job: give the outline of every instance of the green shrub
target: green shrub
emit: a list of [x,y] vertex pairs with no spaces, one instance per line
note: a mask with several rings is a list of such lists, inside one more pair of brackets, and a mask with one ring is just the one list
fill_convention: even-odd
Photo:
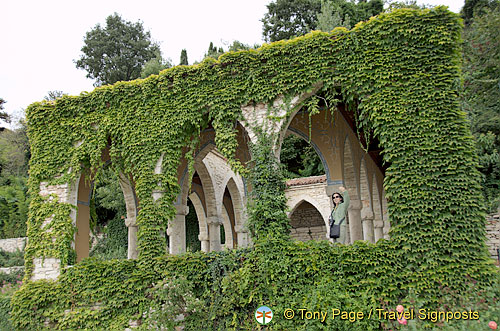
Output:
[[15,330],[13,326],[10,321],[11,303],[11,299],[14,292],[18,290],[22,284],[21,280],[23,276],[24,272],[20,270],[19,272],[8,274],[0,273],[0,331],[6,331]]
[[98,240],[96,244],[89,254],[91,256],[106,260],[113,259],[127,259],[128,233],[128,229],[125,225],[124,221],[118,213],[112,220],[108,221],[106,227],[103,228],[104,236]]
[[0,249],[0,267],[24,266],[24,255],[23,251],[16,250],[18,251],[14,252],[8,252]]

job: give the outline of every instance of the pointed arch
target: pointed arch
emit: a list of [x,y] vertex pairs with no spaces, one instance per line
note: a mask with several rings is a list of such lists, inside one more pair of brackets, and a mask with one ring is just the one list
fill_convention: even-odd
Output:
[[205,209],[201,200],[197,192],[194,192],[189,195],[189,198],[194,207],[196,215],[198,220],[199,226],[199,239],[201,242],[201,250],[205,252],[209,252],[208,239],[208,226],[206,220],[206,214]]
[[[294,207],[292,211],[289,214],[291,228],[291,232],[290,234],[293,239],[301,241],[314,240],[322,240],[326,239],[327,230],[324,218],[319,211],[317,207],[304,199],[301,199]],[[313,199],[306,199],[311,200]]]

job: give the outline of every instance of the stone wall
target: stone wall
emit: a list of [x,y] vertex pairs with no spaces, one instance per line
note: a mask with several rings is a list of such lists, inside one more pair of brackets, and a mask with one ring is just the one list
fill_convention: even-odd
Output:
[[292,228],[290,233],[292,240],[302,241],[315,240],[326,240],[326,228],[323,224],[323,226],[309,227],[296,228],[296,229]]
[[8,252],[15,252],[18,250],[23,251],[26,243],[26,237],[22,237],[20,238],[16,238],[0,239],[0,250],[2,250]]
[[290,223],[292,227],[291,234],[292,239],[301,241],[314,240],[326,240],[326,228],[321,214],[310,204],[304,201],[292,214],[290,217]]
[[498,259],[498,251],[497,251],[500,247],[500,212],[492,215],[487,216],[486,225],[486,231],[487,241],[486,241],[490,254],[493,258]]
[[6,274],[10,274],[20,272],[18,271],[24,270],[24,266],[15,266],[11,267],[8,267],[0,268],[0,273]]

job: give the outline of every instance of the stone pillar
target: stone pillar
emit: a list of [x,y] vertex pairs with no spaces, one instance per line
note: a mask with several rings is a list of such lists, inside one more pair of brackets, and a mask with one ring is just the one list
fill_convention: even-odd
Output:
[[[56,280],[60,274],[61,268],[61,262],[59,258],[47,256],[46,257],[36,256],[40,252],[35,252],[35,256],[33,260],[33,268],[31,280],[49,279]],[[49,202],[53,201],[55,197],[49,196],[53,194],[57,196],[59,203],[70,203],[76,206],[77,204],[77,192],[75,188],[75,185],[71,186],[68,184],[50,185],[46,182],[42,182],[40,185],[40,196],[47,197]],[[50,224],[52,223],[54,214],[43,221],[40,231],[51,231],[49,230],[43,230],[46,228],[50,229]],[[76,219],[77,214],[75,209],[70,213],[73,220],[73,225],[77,226]],[[52,242],[56,241],[58,238],[52,236]],[[27,246],[31,243],[28,237]],[[87,257],[88,255],[88,248],[87,250]],[[88,238],[87,240],[87,246],[88,244]]]
[[176,206],[177,212],[175,218],[169,222],[167,230],[167,234],[169,237],[169,254],[180,254],[186,252],[186,236],[185,221],[185,217],[188,213],[188,206]]
[[207,222],[209,229],[210,247],[210,251],[221,251],[220,225],[222,224],[222,219],[216,216],[211,216],[207,218]]
[[210,249],[210,245],[209,238],[207,234],[203,233],[204,234],[199,234],[198,239],[200,240],[201,244],[201,251],[207,253],[208,253]]
[[363,239],[363,240],[368,241],[372,243],[374,243],[374,229],[373,222],[374,216],[372,211],[370,210],[371,211],[367,211],[365,215],[363,215],[362,219]]
[[374,239],[376,243],[379,239],[385,238],[384,237],[383,230],[384,224],[383,220],[382,220],[375,218],[374,221]]
[[125,219],[125,225],[126,225],[128,229],[128,259],[135,259],[138,257],[137,242],[137,235],[138,229],[135,218],[129,218]]
[[383,215],[383,225],[384,223],[383,231],[383,235],[384,239],[389,239],[390,222],[388,216],[387,212],[386,211]]
[[357,240],[363,240],[363,229],[361,219],[361,210],[362,206],[360,200],[351,198],[349,207],[348,209],[349,221],[350,243],[352,243]]
[[238,225],[235,228],[235,230],[237,234],[237,242],[239,247],[248,247],[249,243],[249,236],[248,231],[244,226]]

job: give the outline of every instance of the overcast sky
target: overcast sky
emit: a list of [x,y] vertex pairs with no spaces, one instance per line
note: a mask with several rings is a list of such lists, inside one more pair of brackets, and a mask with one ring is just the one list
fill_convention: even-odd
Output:
[[[163,56],[171,59],[174,65],[179,64],[181,49],[187,49],[189,64],[201,60],[211,40],[217,46],[227,47],[234,39],[249,44],[262,43],[262,19],[267,10],[266,6],[272,0],[214,0],[210,1],[194,0],[173,1],[129,0],[90,0],[77,2],[70,0],[5,0],[0,6],[1,17],[0,22],[0,98],[5,99],[4,110],[18,118],[24,115],[22,110],[33,102],[42,100],[48,91],[59,90],[71,95],[78,95],[81,91],[92,91],[94,81],[87,78],[84,70],[76,69],[74,61],[80,57],[85,33],[90,30],[98,23],[104,26],[106,17],[116,11],[123,19],[134,22],[141,20],[146,30],[150,30],[153,40],[160,43]],[[418,0],[418,4],[447,5],[452,12],[459,12],[464,3],[464,0]]]

